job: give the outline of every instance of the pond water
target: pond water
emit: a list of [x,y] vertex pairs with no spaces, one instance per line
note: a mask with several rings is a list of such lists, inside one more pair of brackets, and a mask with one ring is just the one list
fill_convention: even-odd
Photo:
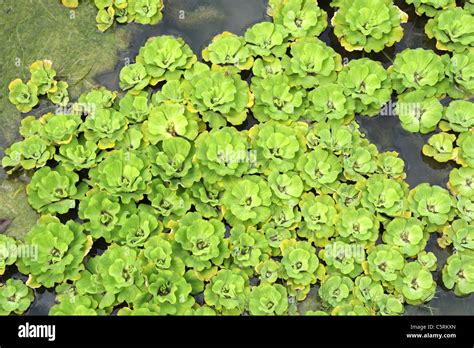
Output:
[[[114,69],[94,77],[97,84],[104,85],[110,89],[118,90],[118,78],[120,69],[128,62],[132,62],[141,47],[148,38],[159,35],[170,34],[183,37],[198,55],[214,36],[226,30],[240,35],[252,24],[268,19],[266,12],[267,0],[165,0],[164,20],[160,24],[153,26],[145,26],[133,24],[126,25],[131,34],[131,40],[128,48],[119,52],[119,59]],[[398,118],[388,112],[388,115],[372,117],[358,117],[357,120],[366,136],[382,151],[397,151],[406,162],[407,181],[411,187],[423,182],[445,186],[452,166],[439,164],[424,157],[421,153],[421,149],[429,136],[408,133],[401,128]],[[425,20],[415,15],[413,10],[404,1],[395,1],[410,17],[409,23],[404,24],[405,35],[402,41],[378,54],[365,55],[382,62],[386,66],[390,65],[395,54],[408,47],[434,48],[434,42],[426,38],[423,31]],[[436,297],[428,304],[421,306],[407,306],[406,313],[411,315],[426,314],[467,314],[474,315],[474,297],[458,298],[438,285]],[[36,292],[36,299],[26,315],[46,315],[54,302],[54,291],[39,288]],[[342,48],[329,27],[320,37],[345,58],[353,59],[363,57],[364,53],[348,53]],[[436,245],[436,236],[432,235],[429,248],[437,255],[441,266],[449,253]],[[310,297],[301,305],[308,309],[313,309],[317,301],[316,291],[312,291]],[[333,13],[326,1],[320,1],[320,5],[327,11],[330,19]],[[15,277],[25,278],[12,270],[1,279],[14,273]],[[255,122],[250,118],[244,126],[249,127]],[[102,250],[99,244],[98,251]]]

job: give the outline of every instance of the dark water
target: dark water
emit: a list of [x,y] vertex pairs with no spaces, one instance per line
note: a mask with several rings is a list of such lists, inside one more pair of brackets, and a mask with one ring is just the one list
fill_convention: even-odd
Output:
[[150,37],[162,35],[175,35],[184,39],[199,57],[201,52],[215,35],[228,31],[241,36],[247,28],[255,24],[269,19],[266,15],[267,0],[164,0],[165,5],[163,21],[153,26],[134,24],[127,24],[127,28],[133,32],[133,38],[129,49],[121,53],[120,61],[115,70],[97,77],[97,82],[111,89],[119,90],[119,73],[121,68],[129,62],[133,62],[140,49]]
[[[158,35],[171,34],[182,37],[199,56],[201,51],[215,35],[225,31],[241,34],[251,25],[269,19],[266,15],[266,0],[169,0],[165,2],[164,20],[156,26],[128,25],[133,34],[133,39],[129,48],[121,53],[120,62],[113,71],[96,77],[96,81],[110,89],[118,90],[118,78],[120,69],[128,62],[132,62],[147,39]],[[393,115],[373,117],[357,117],[362,130],[373,143],[377,145],[380,151],[397,151],[406,162],[407,181],[412,187],[424,181],[445,187],[452,164],[440,164],[424,157],[420,150],[430,136],[408,133],[401,128],[398,118]],[[406,48],[422,47],[434,49],[434,41],[428,39],[424,33],[425,18],[416,16],[412,8],[403,1],[395,1],[399,7],[409,14],[409,23],[404,24],[405,34],[401,42],[377,54],[349,53],[342,48],[330,27],[320,37],[345,58],[352,59],[366,56],[382,62],[386,68],[390,65],[395,54]],[[436,297],[428,304],[420,306],[407,306],[406,313],[413,315],[438,315],[457,314],[474,315],[474,296],[459,299],[451,292],[438,286]],[[36,300],[27,313],[29,315],[46,315],[54,302],[54,292],[42,289],[36,291]],[[436,234],[431,237],[429,250],[435,252],[441,267],[449,254],[448,251],[440,249],[436,243]],[[327,1],[320,1],[320,5],[327,11],[329,19],[334,14]],[[246,129],[255,122],[249,119],[245,125]],[[309,301],[316,301],[311,295]],[[16,273],[14,277],[21,277]]]

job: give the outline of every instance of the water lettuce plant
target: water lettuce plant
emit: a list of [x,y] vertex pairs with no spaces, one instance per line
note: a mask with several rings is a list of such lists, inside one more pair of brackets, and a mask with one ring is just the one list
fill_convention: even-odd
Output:
[[392,283],[396,281],[400,276],[400,272],[405,266],[405,260],[401,252],[389,245],[382,245],[384,244],[375,246],[372,250],[369,251],[367,258],[367,265],[370,272],[373,279],[376,280]]
[[120,87],[124,90],[140,91],[149,85],[151,77],[147,73],[145,66],[139,63],[131,64],[125,66],[120,72]]
[[150,108],[148,118],[142,125],[141,130],[146,141],[154,145],[166,139],[174,137],[183,137],[192,140],[197,136],[199,126],[198,121],[183,105],[172,103],[164,103],[157,106],[153,106]]
[[379,225],[379,221],[375,215],[369,210],[362,208],[349,207],[342,210],[336,225],[336,229],[338,233],[345,241],[361,243],[367,243],[374,242],[378,237]]
[[319,7],[316,1],[308,0],[296,0],[292,1],[282,0],[269,0],[269,6],[268,13],[273,19],[274,23],[283,25],[288,31],[293,38],[297,38],[319,36],[327,26],[327,13]]
[[236,73],[228,72],[222,69],[210,69],[207,65],[201,64],[195,66],[191,74],[187,75],[183,88],[187,97],[191,103],[191,110],[200,112],[204,120],[210,123],[212,127],[218,128],[223,126],[227,121],[234,125],[241,125],[245,120],[248,112],[247,108],[253,105],[253,98],[249,90],[248,84]]
[[345,94],[355,100],[355,112],[369,116],[373,116],[377,114],[385,103],[389,101],[392,90],[392,83],[387,72],[383,67],[381,63],[365,58],[352,60],[346,65],[342,69],[338,76],[338,84],[343,87]]
[[263,283],[255,287],[253,287],[249,295],[249,312],[253,315],[284,315],[288,308],[288,297],[286,288],[280,284],[267,284]]
[[225,269],[220,271],[213,277],[211,281],[206,287],[204,294],[205,300],[207,304],[228,315],[232,314],[237,315],[243,313],[247,306],[247,300],[249,293],[248,279],[246,275],[241,273],[238,269],[230,270]]
[[30,81],[25,83],[20,79],[16,79],[11,82],[8,87],[9,89],[9,98],[10,102],[16,106],[19,111],[24,112],[28,112],[32,110],[39,102],[38,95],[38,90],[37,86]]
[[408,15],[395,6],[391,0],[357,0],[353,1],[347,0],[338,2],[338,8],[334,16],[331,21],[334,27],[334,32],[343,47],[348,51],[361,50],[368,52],[374,51],[378,52],[388,47],[401,40],[404,32],[400,24],[408,21]]
[[196,156],[199,161],[203,178],[210,183],[214,183],[222,178],[229,177],[240,177],[249,171],[249,162],[245,160],[249,147],[249,142],[245,133],[238,132],[235,128],[230,127],[226,127],[218,130],[214,129],[209,132],[202,132],[196,140]]
[[449,61],[447,65],[446,72],[449,82],[448,94],[453,98],[465,98],[474,93],[474,73],[472,68],[474,57],[474,52],[470,51],[460,53],[454,53]]
[[316,254],[316,249],[309,243],[305,241],[297,241],[294,239],[289,239],[284,241],[279,245],[282,252],[282,258],[281,262],[283,271],[282,278],[287,280],[290,286],[306,286],[315,282],[316,280],[316,271],[319,265],[319,260]]
[[56,75],[56,71],[52,67],[52,62],[48,60],[41,61],[37,61],[31,64],[29,69],[31,74],[30,82],[37,87],[38,94],[43,95],[53,89],[54,78]]
[[456,154],[454,150],[454,142],[456,139],[456,135],[442,132],[434,135],[429,138],[428,143],[423,146],[422,150],[423,154],[427,156],[432,157],[438,162],[446,162],[455,158]]
[[252,81],[252,91],[255,97],[255,104],[252,110],[256,119],[260,122],[264,122],[271,119],[280,121],[293,120],[299,120],[303,114],[305,105],[304,100],[307,92],[302,88],[298,86],[292,86],[290,77],[284,74],[273,74],[264,79],[258,79],[254,77]]
[[330,238],[335,234],[335,224],[338,217],[336,208],[336,204],[331,196],[327,195],[320,195],[316,196],[310,192],[309,193],[305,192],[302,196],[299,205],[302,215],[303,220],[300,228],[297,233],[300,237],[304,238],[318,246],[322,246],[326,244]]
[[30,288],[37,288],[41,286],[50,287],[57,283],[61,283],[67,280],[75,280],[79,278],[79,273],[84,267],[83,260],[92,246],[92,238],[84,233],[84,229],[80,224],[70,220],[65,224],[61,223],[59,219],[50,215],[44,215],[39,218],[37,223],[25,237],[25,245],[38,248],[36,257],[23,257],[19,258],[16,264],[20,272],[30,277],[26,283]]
[[249,175],[243,177],[242,180],[235,180],[229,183],[224,192],[221,200],[226,219],[229,224],[233,226],[239,221],[248,224],[255,224],[263,222],[269,219],[271,215],[271,198],[272,194],[267,182],[260,176]]
[[231,229],[229,241],[230,245],[229,247],[231,252],[233,264],[239,267],[239,269],[246,271],[251,271],[248,273],[253,273],[253,269],[261,262],[265,261],[269,257],[267,255],[269,248],[268,242],[264,235],[251,226],[247,228],[243,225],[237,225]]
[[471,49],[474,45],[473,33],[474,31],[474,16],[468,11],[460,7],[454,7],[439,12],[436,16],[428,21],[425,27],[425,32],[428,37],[436,39],[436,48],[440,50],[449,51],[459,53]]
[[474,269],[473,256],[469,254],[459,253],[449,257],[442,271],[442,277],[444,285],[449,289],[454,289],[454,293],[458,296],[464,296],[474,292],[474,280],[473,282]]
[[324,303],[326,303],[331,306],[334,307],[344,303],[351,295],[351,290],[353,287],[353,282],[350,277],[339,275],[337,273],[328,277],[319,289],[318,293]]
[[102,162],[97,166],[91,169],[90,174],[90,185],[103,190],[113,196],[120,197],[125,204],[132,200],[137,201],[142,199],[144,194],[148,192],[151,175],[150,168],[147,160],[144,156],[137,152],[125,152],[122,150],[117,150],[108,153]]
[[17,243],[15,239],[3,234],[0,234],[0,275],[4,274],[6,270],[6,267],[12,265],[16,262],[17,258]]
[[454,100],[447,107],[443,116],[443,120],[439,126],[442,130],[447,131],[451,130],[455,132],[465,132],[474,127],[474,116],[473,111],[472,102],[467,101],[463,100]]
[[414,215],[423,219],[428,223],[438,226],[441,226],[452,219],[454,211],[453,210],[453,198],[446,189],[438,186],[431,186],[426,183],[424,183],[417,186],[410,191],[408,198],[410,208]]
[[75,207],[76,201],[87,189],[85,182],[78,185],[79,177],[76,173],[68,171],[63,166],[58,166],[53,170],[49,167],[43,167],[34,174],[30,183],[27,187],[28,199],[31,206],[40,213],[58,213],[62,214],[66,213],[71,209]]
[[445,248],[447,246],[452,244],[457,252],[472,252],[474,249],[474,226],[470,224],[466,221],[462,219],[457,219],[443,229],[443,234],[438,240],[438,244]]
[[9,100],[20,112],[24,113],[29,112],[39,104],[41,96],[45,96],[54,104],[63,106],[67,104],[69,100],[68,83],[64,81],[59,81],[55,80],[57,73],[52,67],[53,63],[49,60],[37,60],[29,66],[30,78],[26,83],[20,79],[16,79],[10,82],[8,86],[9,94]]
[[365,259],[365,252],[355,252],[357,244],[352,244],[341,241],[337,241],[333,243],[327,244],[324,249],[320,252],[319,256],[323,258],[327,265],[327,271],[332,273],[333,271],[342,273],[344,275],[349,275],[353,277],[363,272],[361,264]]
[[282,25],[271,22],[261,22],[263,23],[258,23],[247,29],[245,33],[245,40],[249,49],[251,54],[256,56],[260,56],[265,58],[269,58],[273,56],[280,57],[285,53],[288,46],[288,42],[287,38],[290,32]]
[[429,17],[433,17],[440,12],[456,6],[456,2],[453,0],[405,0],[409,4],[414,4],[415,8],[417,14],[420,15],[424,14]]
[[107,251],[100,255],[94,257],[89,260],[76,285],[80,293],[95,295],[99,295],[100,301],[98,307],[103,309],[125,301],[131,304],[141,293],[139,287],[144,283],[144,276],[140,271],[139,267],[141,262],[137,257],[137,251],[126,246],[120,246],[113,244]]
[[396,285],[397,290],[404,295],[405,301],[410,304],[419,304],[430,300],[435,294],[436,284],[430,271],[426,269],[418,262],[410,262],[405,265],[402,271],[397,284]]
[[420,48],[412,49],[408,48],[396,55],[393,65],[389,67],[388,71],[392,80],[394,90],[399,94],[406,92],[418,90],[423,90],[429,96],[441,96],[445,94],[448,80],[446,79],[445,72],[447,56],[439,56],[433,51]]
[[28,309],[34,298],[33,290],[24,284],[23,281],[16,279],[12,278],[7,280],[5,284],[0,284],[0,315],[5,316],[14,313],[21,316],[24,312]]
[[419,132],[423,134],[426,134],[435,130],[443,115],[443,107],[439,100],[435,97],[429,97],[425,91],[421,90],[416,90],[399,96],[396,108],[396,113],[398,114],[402,127],[409,132]]
[[460,196],[464,196],[468,198],[474,197],[474,189],[473,185],[474,179],[474,168],[470,167],[462,167],[460,168],[455,168],[450,172],[448,184],[449,189],[456,195]]
[[[94,0],[94,3],[97,10],[96,20],[98,29],[103,32],[110,28],[116,22],[121,24],[135,22],[141,24],[146,24],[151,25],[159,23],[163,17],[162,12],[164,5],[162,0]],[[67,7],[73,9],[79,7],[79,0],[61,0],[62,4]]]
[[350,96],[345,95],[341,85],[334,83],[327,83],[313,90],[307,95],[311,103],[311,109],[307,113],[307,117],[311,120],[321,122],[327,120],[349,120],[354,116],[355,100]]
[[470,131],[466,131],[459,134],[457,138],[456,143],[458,146],[458,155],[456,160],[460,165],[470,167],[474,167],[474,133],[471,129]]
[[199,213],[188,213],[180,220],[176,227],[175,234],[177,253],[181,254],[183,260],[188,267],[192,267],[198,271],[202,271],[209,268],[213,265],[220,265],[229,253],[228,245],[228,241],[224,239],[225,227],[223,223],[215,219],[206,220],[202,218]]
[[160,36],[149,39],[146,43],[140,50],[139,54],[136,58],[136,63],[141,64],[145,67],[147,74],[151,77],[150,85],[156,85],[159,81],[171,79],[180,75],[183,71],[191,66],[195,62],[197,58],[193,53],[190,47],[185,43],[183,39],[170,36]]
[[412,257],[417,255],[425,249],[430,234],[424,229],[425,226],[423,222],[416,218],[412,217],[407,218],[397,217],[388,223],[382,237],[384,242],[399,248],[400,252],[408,257]]
[[227,65],[234,66],[241,70],[249,70],[253,64],[253,59],[249,48],[245,44],[245,39],[229,32],[224,32],[214,37],[211,44],[202,51],[202,56],[205,61],[209,61],[213,64],[224,66]]
[[5,155],[2,159],[2,166],[5,168],[10,168],[8,172],[12,172],[20,168],[27,170],[43,167],[47,161],[53,158],[55,151],[55,147],[51,145],[40,137],[36,135],[27,138],[20,142],[15,143],[9,148],[5,150]]
[[334,183],[337,179],[342,170],[341,159],[328,151],[320,148],[317,148],[306,154],[301,156],[300,157],[297,164],[297,168],[301,177],[308,187],[316,187],[318,188],[324,185],[328,185]]
[[296,85],[300,85],[307,89],[326,83],[336,81],[336,73],[342,69],[342,57],[322,41],[316,38],[304,38],[296,41],[290,45],[290,56],[284,56],[282,60],[282,64],[290,78],[290,83]]

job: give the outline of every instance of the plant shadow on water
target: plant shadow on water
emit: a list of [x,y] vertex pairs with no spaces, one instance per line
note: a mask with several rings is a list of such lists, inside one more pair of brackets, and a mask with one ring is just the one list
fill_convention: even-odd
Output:
[[[164,20],[159,24],[152,26],[129,24],[126,29],[131,31],[132,39],[129,47],[119,53],[119,62],[112,71],[96,76],[95,81],[99,84],[113,90],[119,90],[119,72],[125,64],[132,63],[139,50],[150,37],[169,34],[182,37],[199,57],[201,51],[215,35],[225,31],[241,34],[251,25],[268,19],[266,12],[267,0],[165,0]],[[370,141],[377,145],[379,151],[397,151],[406,163],[407,181],[411,188],[423,182],[446,187],[449,173],[453,166],[449,164],[440,164],[422,156],[421,149],[430,135],[411,134],[403,130],[397,117],[390,110],[388,115],[372,117],[357,117],[357,121]],[[391,64],[394,56],[406,48],[421,47],[434,50],[434,41],[428,39],[424,33],[425,18],[416,16],[412,7],[401,1],[394,2],[409,15],[409,22],[403,25],[406,34],[401,42],[377,54],[367,54],[356,52],[347,52],[340,45],[329,26],[320,38],[342,55],[343,58],[354,59],[366,56],[381,61],[386,68]],[[458,299],[452,291],[447,291],[439,285],[434,299],[426,305],[418,306],[406,306],[406,314],[413,315],[474,314],[473,295]],[[54,292],[39,288],[35,292],[36,300],[25,315],[46,315],[54,302]],[[449,252],[438,247],[434,233],[427,248],[436,254],[440,265],[444,264]],[[301,306],[307,308],[317,306],[318,301],[317,292],[313,290]],[[334,12],[329,6],[329,1],[320,1],[320,6],[328,12],[328,19],[332,18]],[[257,122],[250,115],[245,124],[237,128],[242,129],[249,128]],[[100,241],[94,245],[93,253],[99,253],[107,247]],[[16,272],[14,277],[24,277]],[[440,269],[435,277],[440,278]]]

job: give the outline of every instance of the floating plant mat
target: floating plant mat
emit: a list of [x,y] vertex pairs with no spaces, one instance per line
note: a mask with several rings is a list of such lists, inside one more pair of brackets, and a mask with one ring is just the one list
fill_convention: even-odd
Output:
[[[35,301],[26,314],[47,314],[56,299],[51,314],[209,314],[216,311],[226,314],[297,314],[401,314],[403,301],[415,304],[406,306],[405,314],[473,314],[472,296],[457,297],[442,287],[441,269],[452,251],[437,246],[445,223],[412,207],[419,198],[409,197],[396,153],[381,155],[383,151],[397,151],[405,162],[406,180],[411,189],[422,182],[445,187],[455,162],[438,163],[420,152],[431,136],[405,132],[391,106],[359,104],[357,113],[377,115],[356,117],[363,133],[350,120],[356,107],[346,104],[341,117],[345,122],[332,124],[310,114],[324,95],[307,94],[313,85],[325,86],[336,82],[334,70],[347,70],[348,61],[365,57],[382,62],[384,68],[391,66],[396,55],[406,48],[434,48],[435,40],[429,40],[423,31],[427,19],[416,15],[413,7],[401,1],[395,3],[410,16],[402,41],[378,53],[349,53],[341,46],[331,27],[324,29],[325,15],[317,11],[317,25],[306,33],[289,32],[271,54],[283,56],[286,40],[296,41],[294,36],[318,36],[325,44],[311,38],[306,42],[324,56],[331,48],[341,55],[340,61],[329,59],[324,63],[333,66],[321,73],[327,80],[301,75],[305,63],[303,43],[292,54],[294,60],[283,64],[289,77],[272,79],[270,70],[283,68],[260,59],[270,54],[258,46],[258,36],[263,27],[242,39],[229,34],[219,35],[204,53],[205,60],[215,64],[212,70],[196,62],[202,59],[200,53],[215,36],[226,30],[242,36],[249,27],[265,19],[266,1],[164,1],[163,22],[150,26],[131,24],[109,27],[103,35],[94,31],[95,8],[83,1],[75,11],[84,15],[74,22],[96,39],[91,47],[78,48],[74,57],[40,53],[20,59],[25,64],[47,58],[53,61],[57,80],[83,86],[72,90],[71,100],[94,85],[103,85],[119,94],[102,89],[79,97],[79,106],[95,106],[68,117],[49,116],[41,119],[54,131],[38,133],[50,143],[45,162],[32,166],[36,177],[30,185],[30,202],[40,213],[60,216],[41,218],[26,243],[41,239],[50,230],[78,236],[68,241],[74,261],[63,274],[38,272],[34,262],[18,261],[22,276],[14,265],[7,266],[2,282],[12,277],[21,279],[35,289]],[[397,224],[382,234],[391,219],[430,229],[416,244],[397,252]],[[301,104],[295,101],[292,111],[269,107],[265,96],[274,84],[283,90],[292,80],[292,98],[301,92]],[[410,203],[410,207],[374,205],[380,187],[396,192],[397,199]],[[160,47],[170,47],[180,52],[168,71],[158,68]],[[11,128],[0,135],[5,148],[16,140],[19,117],[1,121]],[[43,185],[56,186],[55,174],[71,184],[62,187],[61,200],[41,193]],[[371,161],[388,162],[352,172],[342,158],[362,161],[367,152]],[[2,91],[15,77],[31,78],[24,64],[2,80]],[[384,259],[394,257],[393,272],[377,272],[377,257]],[[445,191],[423,186],[418,196],[452,197]],[[36,3],[48,11],[72,15],[54,1]],[[132,166],[122,172],[121,186],[105,180],[126,163]],[[420,281],[423,288],[410,299],[404,281]],[[130,184],[130,173],[137,172],[146,185],[138,183],[131,192],[121,188]],[[39,125],[32,118],[21,127],[28,139]],[[216,106],[201,92],[207,89],[228,102]],[[353,187],[360,191],[360,205],[344,202]],[[51,106],[43,98],[32,112],[40,118]],[[75,58],[84,60],[82,51],[92,54],[82,71],[73,65]],[[8,236],[16,212],[9,212],[9,219],[0,218]],[[335,144],[318,133],[343,131]],[[103,133],[99,123],[117,121],[116,130]],[[80,145],[91,157],[79,164],[76,151]],[[74,45],[62,38],[50,41],[60,44],[59,53]],[[231,58],[224,54],[225,39],[237,49]],[[459,216],[453,205],[446,214],[446,225]],[[54,132],[67,118],[72,133]],[[360,292],[369,288],[379,295],[370,302]],[[294,113],[314,123],[286,122]],[[222,86],[231,86],[237,92],[221,97]],[[320,6],[331,20],[335,11],[321,2]],[[8,93],[2,96],[1,105],[18,115],[7,102]],[[184,72],[183,87],[173,80],[180,77],[171,70]],[[149,42],[148,38],[161,35],[173,35],[184,40],[162,37]],[[154,93],[150,103],[142,90],[146,87]],[[348,235],[348,220],[360,227]],[[432,255],[421,252],[433,251],[439,261],[436,269]],[[169,301],[169,292],[180,297],[178,302]],[[406,221],[405,213],[411,210],[415,217]],[[59,245],[53,256],[62,261]],[[25,286],[19,282],[9,285],[21,290]],[[345,295],[335,295],[337,289],[349,290]],[[21,11],[12,1],[10,11]],[[342,189],[335,184],[340,180],[347,183]],[[119,282],[118,268],[126,273]],[[334,251],[351,249],[342,256]],[[81,143],[71,142],[80,133]],[[378,149],[366,142],[363,132]],[[69,22],[59,24],[73,31]],[[24,174],[17,181],[30,181]],[[77,177],[66,172],[76,169]],[[235,296],[228,299],[229,287]],[[373,243],[389,245],[373,248]],[[107,278],[109,269],[116,276]],[[298,204],[296,209],[281,209]],[[318,213],[317,223],[310,221]],[[308,4],[307,13],[315,10]],[[168,283],[178,284],[171,290]],[[189,231],[199,231],[199,237]]]

